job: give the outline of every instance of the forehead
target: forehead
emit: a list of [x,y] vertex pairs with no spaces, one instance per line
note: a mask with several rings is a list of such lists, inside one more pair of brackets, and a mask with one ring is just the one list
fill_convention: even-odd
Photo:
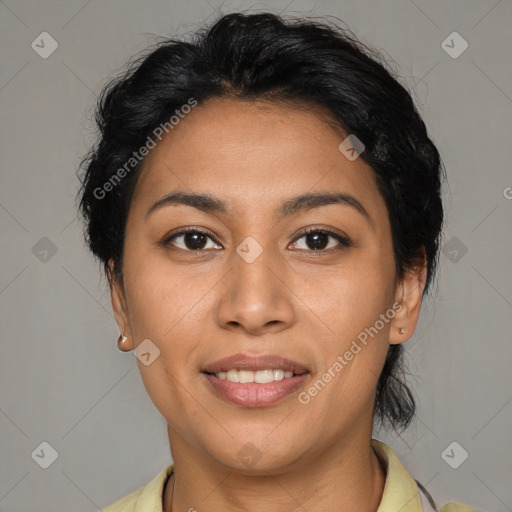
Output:
[[280,102],[250,101],[223,98],[209,101],[194,108],[173,127],[147,156],[132,201],[146,204],[175,189],[206,192],[226,198],[226,202],[247,209],[250,201],[262,208],[267,204],[274,208],[271,198],[277,199],[319,189],[340,191],[361,197],[373,196],[368,207],[376,216],[385,205],[376,186],[373,170],[360,158],[350,161],[337,148],[347,135],[326,109]]

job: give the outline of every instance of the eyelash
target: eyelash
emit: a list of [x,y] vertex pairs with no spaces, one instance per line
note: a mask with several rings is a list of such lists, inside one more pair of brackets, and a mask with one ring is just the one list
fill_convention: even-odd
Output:
[[[335,239],[339,242],[339,246],[333,248],[316,250],[304,249],[299,249],[307,252],[318,253],[340,250],[351,246],[351,242],[346,238],[325,228],[311,227],[313,228],[307,228],[294,239],[293,243],[295,243],[302,238],[310,234],[315,233],[326,235]],[[193,227],[187,227],[178,232],[164,238],[161,244],[169,249],[172,240],[180,236],[190,233],[205,235],[211,239],[215,244],[220,245],[209,232]],[[171,250],[189,252],[195,252],[199,253],[204,251],[207,249],[202,249],[192,250],[173,247]]]

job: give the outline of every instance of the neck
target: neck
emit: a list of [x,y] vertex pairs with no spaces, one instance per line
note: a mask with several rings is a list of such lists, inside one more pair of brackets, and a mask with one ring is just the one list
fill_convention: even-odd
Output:
[[212,512],[217,512],[234,509],[249,512],[264,510],[270,512],[290,512],[301,511],[318,512],[326,510],[376,512],[381,501],[386,475],[376,454],[371,447],[370,441],[366,438],[365,442],[353,443],[340,443],[329,450],[329,454],[313,459],[289,471],[263,475],[252,476],[231,471],[214,461],[191,455],[189,450],[173,450],[174,472],[168,480],[163,496],[163,512],[182,510],[206,509]]

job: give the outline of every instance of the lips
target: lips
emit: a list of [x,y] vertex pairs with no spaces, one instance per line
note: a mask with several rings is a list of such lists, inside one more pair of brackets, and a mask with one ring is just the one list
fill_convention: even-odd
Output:
[[[252,357],[242,354],[238,354],[219,360],[205,366],[202,372],[209,389],[217,396],[227,401],[246,408],[253,408],[271,406],[294,394],[307,382],[309,371],[305,366],[295,361],[275,355],[264,355],[256,357]],[[265,369],[275,372],[275,378],[280,379],[268,382],[266,378],[260,379],[246,379],[251,373],[262,374]],[[234,374],[238,374],[241,378],[230,379],[229,374],[227,380],[225,371]]]
[[206,382],[210,391],[214,392],[217,397],[236,405],[246,408],[255,408],[272,406],[285,399],[296,394],[300,388],[307,384],[308,372],[285,379],[265,384],[253,383],[236,383],[220,379],[214,375],[210,374],[204,374]]
[[295,361],[275,355],[264,355],[256,357],[251,357],[244,354],[236,354],[232,356],[218,360],[205,366],[202,371],[208,374],[216,374],[220,372],[226,372],[230,370],[250,370],[255,372],[261,370],[270,370],[279,369],[292,372],[295,375],[300,375],[308,372],[308,369],[303,365]]

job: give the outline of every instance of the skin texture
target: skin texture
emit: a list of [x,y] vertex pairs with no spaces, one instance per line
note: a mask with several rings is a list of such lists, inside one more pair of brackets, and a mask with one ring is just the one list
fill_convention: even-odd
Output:
[[[360,158],[350,162],[337,148],[347,135],[327,121],[328,113],[319,109],[299,110],[284,103],[250,102],[232,99],[216,99],[195,107],[149,154],[135,190],[127,221],[123,265],[124,286],[111,277],[112,301],[120,331],[128,337],[128,350],[149,338],[161,352],[149,366],[138,363],[143,382],[153,403],[166,419],[175,472],[163,494],[164,511],[209,510],[277,511],[378,510],[386,475],[370,445],[375,391],[389,344],[405,342],[414,332],[420,310],[425,271],[424,260],[397,284],[390,226],[385,203],[375,184],[373,172]],[[208,363],[238,353],[251,355],[274,354],[303,363],[310,371],[302,392],[311,386],[350,346],[357,336],[397,302],[403,307],[324,389],[305,406],[292,394],[274,405],[251,409],[225,401],[213,392],[201,371]],[[283,201],[307,192],[346,192],[360,201],[369,214],[370,222],[352,206],[333,204],[299,212],[280,220],[273,213]],[[206,213],[188,205],[167,206],[146,215],[152,204],[164,195],[177,190],[210,194],[227,202],[228,213]],[[299,232],[307,226],[328,229],[351,240],[346,248],[334,238],[325,238],[326,249],[314,250],[315,241]],[[159,243],[188,225],[211,232],[201,251],[190,249],[197,240],[181,236],[165,244]],[[235,250],[248,235],[257,240],[264,250],[254,262],[248,264]],[[247,466],[236,454],[250,441],[262,456],[253,466]]]

